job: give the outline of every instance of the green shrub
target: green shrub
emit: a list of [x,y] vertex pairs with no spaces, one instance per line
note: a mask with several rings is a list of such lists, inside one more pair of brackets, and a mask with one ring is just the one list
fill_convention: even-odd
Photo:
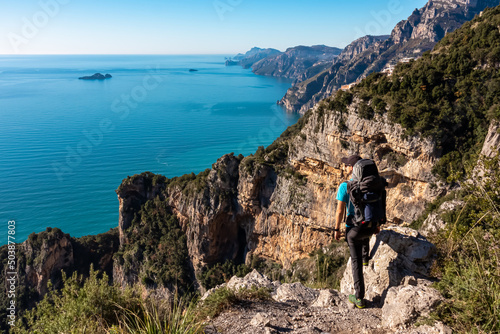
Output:
[[189,334],[204,333],[204,325],[202,321],[198,320],[196,312],[196,300],[190,301],[175,295],[173,301],[160,304],[149,301],[142,301],[140,311],[126,309],[122,309],[123,319],[118,327],[113,327],[111,333],[136,334],[162,333],[169,334]]
[[462,207],[446,213],[440,217],[447,223],[447,228],[432,240],[438,248],[438,260],[434,268],[435,275],[440,278],[437,288],[448,299],[439,309],[436,316],[449,325],[458,333],[491,333],[500,331],[500,325],[498,321],[500,314],[500,246],[500,207],[500,172],[498,166],[498,158],[486,161],[488,173],[480,180],[475,180],[475,184],[463,184],[464,189],[459,198],[466,204]]
[[139,300],[133,290],[122,290],[116,285],[109,285],[109,279],[105,274],[99,279],[98,273],[91,268],[89,278],[85,281],[75,273],[68,279],[63,273],[63,288],[59,290],[53,290],[46,294],[43,300],[37,304],[35,308],[25,314],[23,318],[18,320],[15,327],[11,328],[12,333],[105,333],[107,328],[120,323],[121,309],[136,309],[139,305]]
[[192,285],[192,280],[190,270],[190,261],[187,248],[187,238],[182,230],[178,221],[168,205],[158,197],[145,203],[133,220],[129,228],[125,232],[128,242],[122,245],[119,252],[115,254],[115,258],[118,262],[123,263],[124,274],[129,276],[140,275],[139,279],[153,287],[162,286],[169,288],[177,288],[183,293],[189,291]]

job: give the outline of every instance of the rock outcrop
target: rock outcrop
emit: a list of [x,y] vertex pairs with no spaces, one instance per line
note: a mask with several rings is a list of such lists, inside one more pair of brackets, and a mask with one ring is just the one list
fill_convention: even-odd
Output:
[[123,232],[130,227],[135,214],[147,201],[153,199],[160,194],[164,187],[163,183],[162,185],[157,184],[153,185],[153,174],[144,173],[138,176],[130,178],[127,178],[127,187],[120,187],[117,192],[119,203],[119,219],[118,224],[119,230],[120,244],[126,243],[127,241]]
[[493,158],[497,156],[499,152],[500,148],[500,123],[497,121],[493,121],[490,125],[487,136],[486,137],[481,151],[481,155],[488,158]]
[[267,57],[253,64],[252,67],[253,72],[260,75],[297,79],[311,77],[320,72],[328,66],[332,64],[333,60],[341,53],[342,49],[320,45],[316,45],[311,47],[303,46],[299,46],[287,49],[285,52]]
[[[394,227],[390,227],[381,231],[378,235],[374,235],[370,241],[371,259],[368,266],[364,267],[364,275],[366,290],[365,298],[370,299],[376,299],[381,298],[384,304],[390,288],[406,284],[412,285],[423,284],[419,279],[428,277],[429,273],[435,254],[435,246],[424,238],[416,231],[409,228]],[[345,294],[354,294],[354,286],[352,277],[351,264],[350,259],[341,282],[341,292]]]
[[408,285],[404,286],[392,287],[388,290],[382,310],[382,326],[389,328],[398,328],[408,326],[419,317],[428,317],[444,299],[436,289],[422,285]]
[[244,68],[250,68],[255,63],[267,57],[279,54],[281,54],[281,51],[274,49],[270,48],[264,49],[255,47],[250,50],[244,54],[239,54],[232,58],[226,60],[226,66],[240,65]]
[[304,81],[297,83],[289,90],[279,103],[288,109],[304,113],[318,102],[327,97],[343,85],[354,83],[373,72],[379,72],[389,65],[394,65],[404,58],[416,58],[424,52],[430,50],[447,33],[455,30],[478,14],[487,7],[494,7],[499,4],[499,0],[476,0],[472,1],[454,0],[431,0],[423,8],[417,9],[405,20],[399,22],[393,30],[390,37],[385,40],[373,40],[362,53],[352,53],[353,46],[348,47],[334,62],[330,68]]
[[448,202],[443,202],[437,210],[429,214],[423,223],[419,231],[424,237],[433,237],[437,235],[437,233],[445,228],[446,224],[440,217],[443,214],[447,212],[454,211],[456,208],[461,207],[466,203],[460,200],[453,200]]
[[112,78],[113,77],[109,74],[106,74],[104,75],[100,73],[95,73],[95,74],[91,76],[86,76],[80,77],[77,79],[84,80],[103,80]]
[[[62,287],[62,272],[69,276],[75,273],[84,277],[88,277],[91,265],[96,270],[107,273],[111,281],[112,277],[113,255],[118,249],[119,244],[117,228],[99,235],[79,238],[73,238],[56,228],[48,228],[43,232],[31,234],[28,239],[16,247],[15,268],[8,268],[5,260],[3,269],[0,273],[0,280],[4,282],[9,278],[15,277],[16,310],[18,315],[31,308],[44,297],[48,290],[49,283],[56,289]],[[8,245],[0,247],[0,258],[8,259]],[[6,305],[10,302],[7,293],[1,293],[0,298],[0,305]],[[0,310],[0,316],[6,317],[6,307]],[[7,331],[6,322],[1,322],[0,329]],[[16,275],[8,274],[15,271]]]
[[[28,286],[33,287],[41,297],[47,292],[47,284],[49,280],[53,281],[56,285],[61,278],[61,270],[72,267],[74,260],[73,246],[69,235],[63,233],[59,230],[47,230],[47,236],[41,235],[36,235],[22,244],[23,250],[27,259],[30,259],[25,269]],[[39,238],[42,240],[37,240]]]

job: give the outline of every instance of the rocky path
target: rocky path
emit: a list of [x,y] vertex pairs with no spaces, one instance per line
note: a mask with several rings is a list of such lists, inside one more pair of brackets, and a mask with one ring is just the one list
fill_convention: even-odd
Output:
[[[391,227],[372,237],[371,246],[375,251],[369,265],[364,267],[367,307],[360,310],[348,301],[348,294],[354,292],[349,262],[341,283],[341,291],[326,289],[313,289],[298,283],[287,283],[273,282],[268,278],[255,270],[243,278],[233,277],[224,287],[237,291],[241,289],[266,288],[270,293],[270,300],[260,301],[241,300],[207,323],[206,333],[252,333],[344,333],[451,334],[452,330],[440,323],[418,326],[422,319],[427,319],[436,306],[442,302],[443,298],[432,286],[432,281],[424,275],[430,268],[435,247],[415,231],[408,228]],[[207,292],[202,299],[206,298],[216,290],[212,289]]]
[[245,301],[234,306],[210,322],[205,333],[250,333],[254,334],[261,333],[386,333],[381,324],[381,308],[372,306],[364,309],[357,309],[352,304],[344,302],[348,298],[332,290],[324,290],[320,302],[331,303],[327,306],[322,305],[308,306],[296,301],[287,302],[265,301]]

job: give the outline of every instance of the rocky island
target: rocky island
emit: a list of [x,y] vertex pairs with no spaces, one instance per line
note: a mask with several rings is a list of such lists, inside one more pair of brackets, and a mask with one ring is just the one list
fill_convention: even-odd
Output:
[[100,73],[95,73],[95,74],[91,76],[86,76],[80,77],[77,79],[84,80],[103,80],[112,78],[113,77],[109,74],[106,74],[104,75]]

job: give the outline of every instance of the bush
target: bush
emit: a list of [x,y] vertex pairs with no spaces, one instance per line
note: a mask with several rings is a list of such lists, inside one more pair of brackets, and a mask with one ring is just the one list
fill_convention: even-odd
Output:
[[439,309],[436,316],[449,325],[456,331],[462,333],[491,333],[500,331],[500,325],[498,321],[500,314],[500,246],[500,195],[500,172],[498,166],[499,159],[495,158],[486,162],[487,176],[480,180],[475,179],[475,184],[464,184],[464,190],[460,195],[460,199],[465,202],[464,206],[453,211],[443,214],[441,218],[447,223],[447,228],[432,240],[437,246],[439,256],[433,272],[441,279],[437,287],[448,300]]
[[122,309],[136,309],[139,305],[139,300],[134,292],[130,289],[123,291],[116,285],[109,285],[108,278],[105,274],[99,279],[98,273],[91,268],[89,278],[85,281],[75,273],[69,278],[63,275],[63,287],[60,291],[54,290],[50,291],[36,307],[26,313],[24,317],[18,320],[15,327],[10,330],[13,333],[106,333],[106,328],[119,324]]
[[177,287],[181,293],[188,292],[192,286],[192,279],[190,269],[190,261],[187,248],[187,238],[182,230],[178,221],[168,205],[158,197],[145,203],[141,209],[136,215],[130,226],[125,232],[128,242],[122,245],[119,252],[115,254],[115,258],[119,263],[123,263],[124,274],[129,277],[137,276],[143,282],[153,287],[162,286],[172,289]]
[[114,327],[112,333],[150,334],[148,333],[189,334],[204,333],[204,327],[203,322],[197,319],[195,300],[189,301],[176,295],[173,301],[161,304],[150,302],[152,301],[142,301],[140,311],[123,309],[124,319],[118,328]]

